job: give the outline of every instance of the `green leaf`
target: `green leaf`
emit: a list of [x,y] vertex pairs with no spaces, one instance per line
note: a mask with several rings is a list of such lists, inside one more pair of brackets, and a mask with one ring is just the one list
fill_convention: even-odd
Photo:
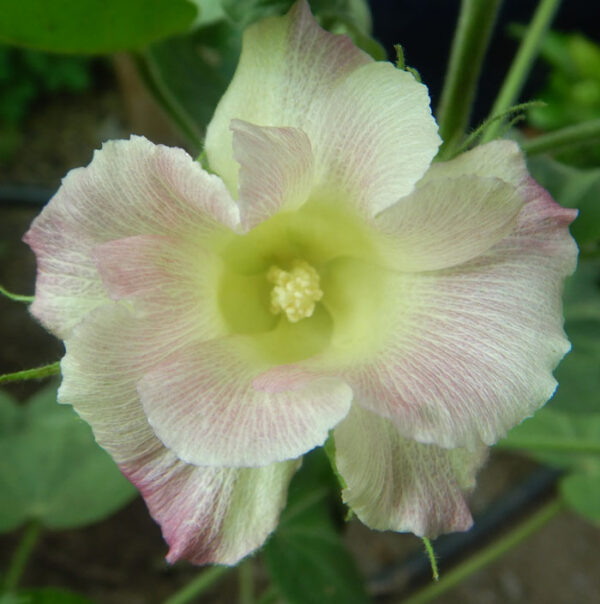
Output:
[[600,320],[600,260],[596,259],[582,259],[579,263],[575,273],[566,280],[563,298],[565,309],[565,316],[569,322],[571,320],[579,321],[588,319],[595,320]]
[[193,2],[185,0],[1,0],[0,41],[11,44],[55,52],[94,53],[106,53],[143,47],[152,42],[186,30],[196,18],[197,9]]
[[560,492],[565,502],[576,512],[588,520],[596,524],[600,525],[600,462],[595,471],[587,473],[574,473],[565,477],[560,483]]
[[337,484],[323,450],[319,448],[305,456],[302,467],[290,485],[288,504],[281,517],[280,525],[263,550],[266,563],[273,582],[285,601],[291,604],[363,604],[369,601],[362,579],[335,526],[333,512],[336,503],[333,493],[337,491]]
[[141,58],[142,73],[145,77],[150,89],[188,138],[194,149],[195,153],[199,152],[206,127],[212,116],[218,102],[225,91],[233,75],[238,60],[241,47],[241,33],[238,28],[221,20],[220,22],[201,28],[186,36],[174,37],[166,41],[152,45],[144,52]]
[[555,371],[555,376],[559,384],[557,392],[549,404],[550,408],[570,413],[600,413],[600,338],[600,261],[587,259],[581,261],[574,275],[567,280],[564,296],[565,329],[572,345],[572,350],[566,356]]
[[559,481],[560,492],[566,504],[583,517],[596,523],[600,522],[600,412],[591,414],[572,414],[546,407],[511,431],[506,439],[498,443],[500,447],[524,451],[539,461],[565,469],[569,472]]
[[539,461],[565,469],[567,473],[560,481],[559,485],[561,494],[566,504],[582,516],[596,523],[600,522],[600,398],[598,394],[600,390],[600,263],[597,259],[582,261],[576,272],[567,282],[564,296],[567,333],[574,347],[555,372],[559,385],[557,393],[547,406],[512,430],[498,446],[523,451]]
[[0,531],[12,530],[29,520],[37,520],[46,527],[56,529],[79,527],[101,520],[121,507],[135,496],[135,489],[122,475],[108,454],[96,444],[90,429],[70,408],[56,403],[56,387],[50,387],[42,390],[25,405],[19,406],[5,396],[0,397],[0,474]]
[[54,588],[43,588],[39,589],[23,590],[15,594],[6,594],[0,597],[0,604],[94,604],[92,600],[66,590]]
[[1,390],[0,391],[0,440],[10,435],[14,430],[18,429],[21,416],[19,409],[14,403],[13,399],[8,394]]
[[600,320],[568,320],[565,326],[569,338],[572,344],[572,349],[563,360],[555,372],[555,376],[559,384],[556,394],[549,404],[552,409],[571,413],[600,413]]
[[580,245],[594,243],[600,239],[600,177],[600,169],[579,169],[571,167],[545,156],[531,157],[528,161],[529,169],[533,177],[550,192],[554,199],[560,204],[566,207],[579,209],[580,213],[571,228],[571,232]]
[[586,471],[600,462],[600,413],[570,413],[547,406],[536,413],[535,416],[526,420],[511,430],[507,437],[498,443],[498,447],[525,451],[539,461],[559,467],[571,468],[577,471]]

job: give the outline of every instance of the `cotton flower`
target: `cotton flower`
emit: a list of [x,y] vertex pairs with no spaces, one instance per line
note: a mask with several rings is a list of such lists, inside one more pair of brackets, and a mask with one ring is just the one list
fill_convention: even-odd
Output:
[[239,67],[208,128],[205,146],[213,175],[181,150],[157,146],[140,137],[105,144],[88,167],[73,170],[24,238],[36,253],[39,268],[33,314],[66,344],[59,401],[72,404],[144,497],[171,548],[167,558],[231,564],[261,545],[276,525],[290,480],[306,452],[333,437],[344,500],[368,526],[429,536],[470,527],[471,518],[464,499],[489,446],[546,401],[556,388],[551,372],[569,347],[562,328],[560,296],[563,278],[575,268],[576,248],[567,230],[575,212],[560,208],[529,176],[517,145],[503,140],[479,147],[449,162],[430,165],[440,143],[425,87],[391,64],[375,62],[344,37],[323,32],[302,0],[286,16],[264,20],[246,31]]

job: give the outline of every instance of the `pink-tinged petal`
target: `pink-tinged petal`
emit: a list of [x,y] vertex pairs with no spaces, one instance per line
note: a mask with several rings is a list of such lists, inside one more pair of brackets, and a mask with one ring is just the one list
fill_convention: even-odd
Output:
[[110,303],[94,310],[75,326],[65,342],[66,353],[61,362],[62,381],[58,396],[59,402],[72,405],[80,416],[92,426],[97,441],[119,464],[136,460],[163,447],[157,438],[148,423],[137,393],[136,384],[143,374],[168,357],[190,328],[175,315],[167,323],[164,314],[154,313],[141,316],[133,312],[128,303]]
[[167,561],[172,563],[180,559],[185,559],[197,564],[217,563],[232,565],[262,545],[269,534],[275,530],[280,513],[285,504],[288,484],[300,461],[288,461],[257,468],[206,468],[184,463],[165,448],[152,456],[121,467],[124,473],[140,490],[154,519],[161,525],[164,538],[170,546]]
[[452,269],[427,273],[406,273],[398,276],[387,295],[402,302],[395,313],[389,305],[389,338],[371,359],[350,369],[346,376],[360,404],[391,420],[405,437],[450,448],[476,447],[480,440],[489,445],[495,442],[513,426],[532,413],[551,397],[556,385],[552,372],[570,346],[563,330],[561,295],[564,278],[575,269],[577,248],[567,229],[576,212],[559,207],[542,188],[530,185],[526,189],[533,195],[521,212],[514,232],[478,258]]
[[128,299],[136,302],[132,307],[137,313],[162,311],[165,330],[172,323],[186,324],[189,331],[187,339],[206,340],[224,335],[227,331],[227,327],[218,308],[217,292],[221,273],[221,260],[217,255],[206,250],[193,239],[188,241],[157,235],[137,235],[100,244],[93,251],[93,256],[104,285],[113,300]]
[[474,176],[462,176],[457,178],[430,179],[427,183],[377,216],[376,225],[386,237],[383,242],[383,253],[392,268],[401,271],[426,271],[442,269],[460,264],[480,255],[506,236],[514,229],[517,217],[524,203],[524,193],[513,186],[496,178],[485,178]]
[[313,18],[305,1],[295,3],[287,16],[267,19],[250,27],[245,33],[240,63],[230,86],[219,104],[207,131],[206,148],[212,169],[221,175],[234,195],[238,187],[238,166],[233,155],[231,121],[238,119],[263,126],[300,128],[309,138],[312,149],[316,174],[314,195],[327,196],[355,205],[368,214],[374,214],[410,192],[426,170],[437,151],[440,142],[430,110],[427,89],[406,72],[396,69],[390,63],[378,63],[354,46],[347,37],[324,32]]
[[276,381],[270,380],[266,384],[253,380],[261,371],[252,357],[256,355],[250,338],[232,337],[202,343],[176,352],[140,380],[138,390],[149,422],[162,442],[183,460],[197,465],[253,467],[296,458],[325,441],[329,430],[345,417],[350,407],[353,392],[341,378],[315,375],[292,367],[279,373]]
[[289,211],[297,209],[306,201],[311,190],[313,178],[313,161],[310,141],[302,131],[296,128],[261,127],[239,120],[232,120],[231,127],[234,133],[233,142],[234,157],[240,165],[238,203],[240,210],[242,224],[245,230],[249,230],[266,220],[281,210]]
[[38,276],[32,312],[49,329],[62,338],[66,337],[74,325],[91,310],[108,300],[92,258],[92,251],[97,245],[114,239],[143,234],[160,234],[177,238],[193,233],[198,241],[226,228],[235,229],[239,223],[239,212],[223,184],[217,177],[207,173],[183,150],[154,145],[142,137],[133,137],[129,140],[109,142],[96,152],[90,166],[73,170],[66,176],[59,190],[33,224],[24,239],[36,253],[38,267]]
[[486,459],[485,447],[479,446],[475,453],[462,449],[443,449],[434,445],[425,445],[403,438],[390,421],[366,410],[354,404],[349,416],[334,430],[336,466],[345,483],[343,498],[362,522],[374,529],[412,532],[417,535],[433,538],[442,533],[467,530],[472,525],[472,519],[462,493],[472,489],[475,483],[475,473]]
[[66,343],[66,354],[61,364],[63,379],[59,393],[60,402],[73,405],[80,416],[92,426],[97,441],[112,455],[128,478],[139,488],[154,518],[161,524],[164,535],[170,546],[169,561],[185,558],[197,563],[217,563],[232,564],[261,545],[276,526],[279,514],[285,502],[288,483],[298,464],[295,460],[254,469],[206,468],[185,464],[161,443],[148,423],[137,393],[136,384],[140,377],[168,355],[181,337],[176,325],[163,326],[163,322],[150,317],[139,319],[124,306],[112,304],[95,310],[75,327]]

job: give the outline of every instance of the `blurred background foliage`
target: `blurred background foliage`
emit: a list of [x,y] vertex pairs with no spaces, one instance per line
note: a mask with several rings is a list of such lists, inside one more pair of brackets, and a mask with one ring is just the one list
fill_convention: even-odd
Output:
[[49,385],[21,405],[0,390],[0,459],[12,461],[0,464],[0,482],[3,486],[3,493],[0,499],[0,532],[13,530],[28,522],[34,521],[49,529],[65,529],[84,526],[104,518],[130,501],[137,491],[122,475],[108,454],[96,444],[89,425],[78,418],[72,408],[57,404],[56,385]]
[[[551,67],[546,82],[538,96],[547,105],[531,109],[528,118],[531,125],[541,130],[550,131],[570,125],[600,118],[600,45],[582,34],[564,34],[556,32],[548,32],[541,50],[541,58]],[[594,155],[594,159],[600,160],[600,156]]]
[[[139,0],[94,0],[85,4],[64,0],[49,4],[44,0],[17,2],[4,0],[3,18],[0,22],[0,42],[56,53],[75,53],[98,56],[120,51],[130,51],[146,86],[184,135],[192,153],[197,154],[201,151],[204,132],[216,105],[231,79],[239,56],[243,29],[259,19],[288,12],[294,0],[251,0],[242,3],[231,0],[177,0],[172,2]],[[8,50],[4,78],[0,54],[0,92],[6,91],[6,111],[0,104],[0,118],[6,125],[17,124],[39,93],[63,90],[74,92],[84,90],[89,81],[85,76],[85,59]],[[313,0],[310,4],[317,19],[328,30],[349,35],[355,43],[378,59],[385,59],[385,51],[371,36],[372,23],[368,3],[364,0]]]
[[2,135],[0,139],[0,162],[9,159],[22,141],[22,125],[35,103],[45,96],[63,92],[72,93],[82,92],[90,88],[92,79],[90,59],[78,56],[61,56],[34,50],[17,48],[0,43],[0,131]]

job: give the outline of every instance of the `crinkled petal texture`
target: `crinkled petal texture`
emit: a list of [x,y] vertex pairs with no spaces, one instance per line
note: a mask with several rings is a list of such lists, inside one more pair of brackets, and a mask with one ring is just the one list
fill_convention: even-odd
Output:
[[306,134],[298,128],[289,128],[262,127],[238,120],[232,120],[233,146],[236,161],[240,164],[238,203],[244,228],[248,231],[281,211],[288,211],[297,209],[307,201],[312,189],[314,170],[311,144]]
[[90,167],[73,171],[25,237],[39,257],[39,274],[34,314],[64,339],[67,352],[62,364],[61,402],[69,403],[93,426],[98,442],[110,452],[142,493],[171,545],[170,560],[183,556],[200,562],[215,561],[232,563],[261,544],[274,527],[292,474],[302,454],[325,441],[330,429],[347,415],[353,393],[341,378],[291,372],[272,389],[256,388],[252,379],[266,368],[265,361],[249,352],[245,336],[233,336],[218,303],[224,265],[220,252],[240,230],[238,209],[219,178],[207,174],[185,152],[158,147],[139,137],[128,141],[108,144],[96,154]]
[[226,228],[237,229],[239,224],[239,211],[219,178],[208,174],[182,150],[156,146],[142,137],[133,137],[128,141],[107,142],[101,151],[97,151],[89,167],[72,170],[65,178],[59,190],[25,236],[25,240],[35,252],[38,265],[35,300],[31,310],[49,330],[64,339],[85,314],[109,300],[99,275],[92,252],[99,244],[125,237],[144,234],[153,234],[179,238],[183,235],[200,239],[212,237]]
[[346,485],[343,494],[344,500],[364,523],[375,529],[412,532],[420,536],[434,537],[445,532],[467,530],[473,524],[463,493],[471,490],[475,483],[475,473],[486,458],[486,448],[481,445],[475,453],[464,449],[445,449],[403,438],[391,422],[355,404],[349,416],[334,430],[336,450],[336,465]]
[[[476,451],[481,443],[493,444],[511,428],[546,402],[557,385],[551,373],[570,346],[563,331],[561,295],[564,278],[574,270],[578,250],[567,228],[577,212],[559,207],[540,186],[527,177],[524,162],[515,144],[502,142],[488,144],[445,164],[436,164],[415,192],[376,218],[385,233],[398,233],[400,247],[390,246],[391,257],[398,258],[398,248],[405,252],[405,271],[388,280],[388,297],[403,300],[403,305],[388,304],[386,314],[388,335],[372,358],[355,363],[345,374],[360,405],[390,420],[404,437],[448,448],[465,447]],[[423,225],[424,236],[420,247],[405,220],[408,215],[412,224]],[[438,207],[443,219],[433,216],[432,207]]]
[[67,353],[62,362],[63,381],[59,393],[59,401],[73,405],[83,419],[92,425],[98,442],[114,457],[124,473],[140,490],[153,516],[161,525],[164,537],[170,546],[168,561],[184,558],[200,564],[214,562],[233,564],[260,545],[275,528],[279,514],[285,503],[288,484],[299,463],[294,460],[271,464],[258,468],[206,467],[185,463],[156,437],[140,404],[136,383],[147,371],[169,355],[171,347],[177,347],[178,333],[169,329],[170,322],[161,330],[156,328],[168,317],[150,314],[144,317],[135,317],[123,305],[115,304],[98,308],[76,326],[66,343]]
[[409,74],[386,63],[376,62],[352,44],[348,37],[328,34],[316,24],[305,1],[296,3],[286,16],[266,19],[248,28],[244,35],[242,54],[236,73],[207,130],[206,148],[211,168],[223,178],[233,195],[237,195],[239,166],[234,153],[238,128],[232,120],[240,120],[262,126],[299,128],[308,136],[314,156],[314,192],[341,197],[367,214],[374,214],[410,192],[429,166],[440,143],[436,125],[430,113],[427,89]]
[[346,484],[343,497],[367,525],[429,535],[467,528],[471,520],[463,497],[483,459],[483,450],[549,398],[555,387],[552,371],[569,346],[562,330],[560,295],[563,278],[573,270],[577,250],[566,229],[575,214],[558,206],[529,177],[516,144],[492,143],[426,171],[439,143],[425,88],[404,71],[373,61],[344,38],[323,32],[302,0],[285,17],[268,19],[247,30],[239,68],[207,132],[207,153],[216,176],[207,173],[183,151],[156,146],[139,137],[105,145],[88,167],[72,171],[25,237],[39,259],[34,314],[66,343],[60,401],[72,404],[143,495],[170,545],[169,560],[233,563],[260,545],[274,528],[299,457],[335,433],[338,469]]
[[340,378],[297,373],[288,368],[288,375],[281,376],[277,391],[258,390],[253,383],[258,367],[250,358],[240,353],[230,340],[222,339],[193,345],[181,349],[144,376],[137,386],[149,421],[158,437],[183,460],[198,465],[225,466],[259,466],[300,456],[307,451],[325,442],[329,430],[347,415],[353,394],[348,385]]

